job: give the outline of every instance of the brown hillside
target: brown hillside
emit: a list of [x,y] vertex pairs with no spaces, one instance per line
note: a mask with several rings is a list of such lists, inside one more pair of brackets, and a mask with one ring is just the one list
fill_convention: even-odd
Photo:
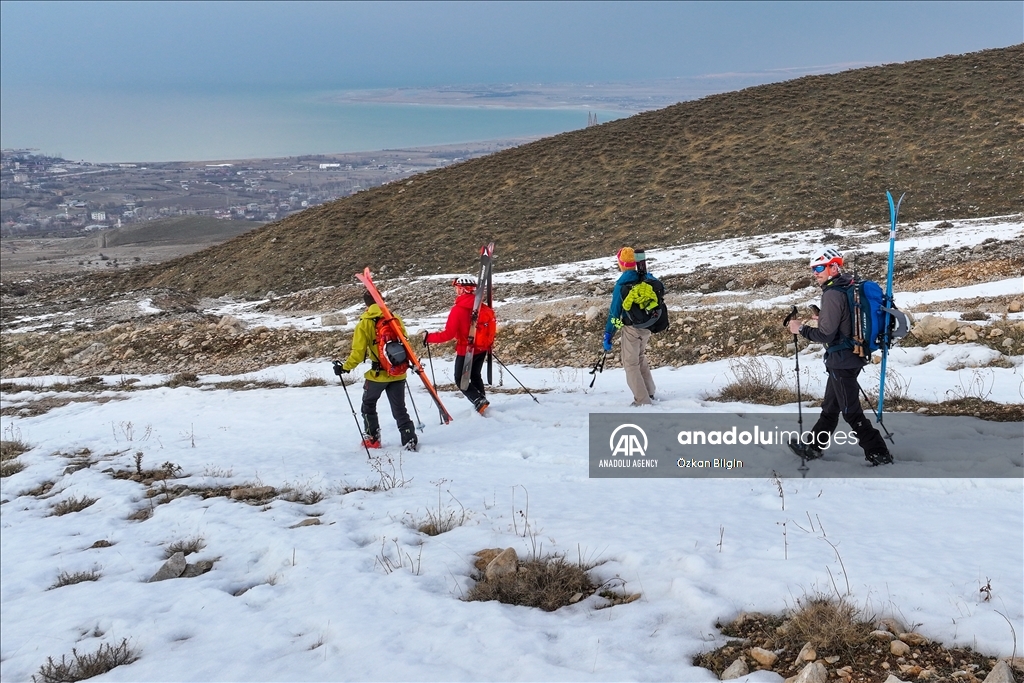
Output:
[[198,253],[129,274],[125,287],[168,286],[207,295],[278,293],[352,281],[352,274],[367,265],[384,275],[471,271],[476,249],[489,238],[498,240],[501,269],[549,264],[608,254],[626,241],[655,247],[740,234],[753,234],[830,225],[836,218],[848,223],[886,223],[885,189],[908,193],[902,216],[906,221],[996,215],[1020,211],[1024,197],[1024,44],[1007,48],[810,77],[713,96],[554,137],[425,174],[303,212]]

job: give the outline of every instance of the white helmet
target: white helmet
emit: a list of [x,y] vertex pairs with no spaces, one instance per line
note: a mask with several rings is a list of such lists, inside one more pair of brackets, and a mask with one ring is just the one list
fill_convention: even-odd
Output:
[[834,263],[841,267],[843,264],[843,254],[833,247],[826,246],[812,253],[809,260],[810,267],[821,266],[827,266]]
[[475,288],[477,283],[475,279],[467,276],[460,276],[453,279],[452,285],[458,287],[470,287]]

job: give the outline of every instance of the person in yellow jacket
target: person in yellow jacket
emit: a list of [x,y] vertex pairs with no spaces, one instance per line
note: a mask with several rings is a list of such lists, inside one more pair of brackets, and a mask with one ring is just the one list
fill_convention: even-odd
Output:
[[[401,436],[402,447],[413,452],[419,447],[414,425],[405,406],[406,374],[391,375],[381,367],[376,336],[377,321],[382,317],[382,312],[368,291],[362,296],[367,309],[361,316],[354,329],[351,353],[343,363],[334,362],[334,371],[339,377],[350,372],[368,358],[371,362],[371,368],[365,372],[361,410],[364,426],[364,445],[369,448],[381,448],[381,434],[377,409],[377,403],[382,393],[386,392],[391,410]],[[396,317],[405,337],[405,329],[401,319]]]

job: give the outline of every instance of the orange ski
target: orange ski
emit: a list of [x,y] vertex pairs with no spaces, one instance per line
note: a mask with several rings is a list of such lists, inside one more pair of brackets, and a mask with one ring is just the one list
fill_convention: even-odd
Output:
[[453,419],[444,406],[435,388],[429,380],[418,358],[402,329],[386,305],[381,295],[372,281],[370,268],[366,267],[362,274],[354,275],[368,290],[380,309],[384,320],[390,325],[403,344],[412,367],[423,383],[438,408],[442,423],[447,424]]

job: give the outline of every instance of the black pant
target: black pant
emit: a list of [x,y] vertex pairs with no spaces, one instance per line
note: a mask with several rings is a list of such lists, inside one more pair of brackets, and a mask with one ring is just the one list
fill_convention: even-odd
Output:
[[840,413],[856,434],[858,441],[866,454],[874,454],[888,452],[883,439],[865,415],[860,403],[858,379],[860,368],[855,369],[836,369],[828,370],[828,378],[822,403],[822,413],[812,429],[819,447],[825,448],[829,443],[832,435],[838,424]]
[[364,383],[361,409],[367,434],[379,438],[380,430],[376,406],[381,394],[386,392],[392,414],[403,437],[404,444],[406,435],[415,433],[414,424],[409,415],[405,403],[406,380],[401,380],[386,382],[378,382],[367,380]]
[[[483,365],[486,359],[486,352],[474,352],[470,375],[470,383],[467,389],[463,393],[475,406],[477,402],[486,398],[484,385],[481,373]],[[465,355],[457,355],[454,368],[456,386],[460,381],[465,363]]]

